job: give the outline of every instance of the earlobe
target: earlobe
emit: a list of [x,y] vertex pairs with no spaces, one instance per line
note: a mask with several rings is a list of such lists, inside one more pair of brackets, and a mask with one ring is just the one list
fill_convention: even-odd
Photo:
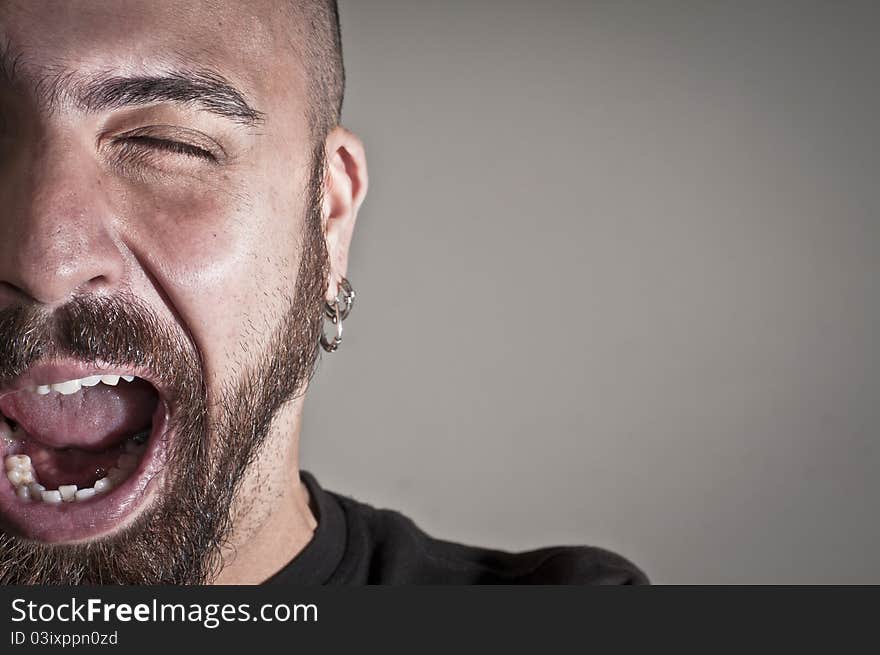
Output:
[[323,199],[323,225],[330,266],[330,278],[328,282],[327,297],[329,301],[335,297],[341,281],[347,274],[348,254],[358,213],[367,192],[368,181],[366,157],[363,145],[358,137],[343,127],[337,127],[328,136],[325,143],[326,160]]

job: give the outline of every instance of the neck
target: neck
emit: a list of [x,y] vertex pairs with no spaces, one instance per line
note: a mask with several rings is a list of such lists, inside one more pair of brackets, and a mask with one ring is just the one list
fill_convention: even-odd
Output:
[[312,538],[317,522],[310,508],[308,491],[299,478],[298,448],[302,403],[301,398],[277,417],[264,446],[251,471],[242,483],[235,506],[233,533],[223,553],[223,568],[213,583],[234,585],[262,583],[283,568],[302,551]]

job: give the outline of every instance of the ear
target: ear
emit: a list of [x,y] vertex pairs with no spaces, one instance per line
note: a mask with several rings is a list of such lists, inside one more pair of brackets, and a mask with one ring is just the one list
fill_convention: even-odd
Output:
[[347,272],[349,250],[358,212],[367,192],[368,180],[366,157],[362,142],[358,137],[343,127],[335,127],[328,136],[325,142],[326,161],[323,194],[323,229],[330,262],[330,277],[328,281],[327,300],[332,302],[338,292],[340,282]]

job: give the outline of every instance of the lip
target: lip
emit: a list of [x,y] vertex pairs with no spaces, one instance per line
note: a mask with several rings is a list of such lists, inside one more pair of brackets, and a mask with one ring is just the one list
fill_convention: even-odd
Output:
[[153,415],[151,434],[137,467],[118,487],[82,503],[64,503],[56,505],[18,499],[13,485],[3,475],[0,481],[0,521],[4,528],[25,539],[54,544],[71,544],[99,539],[122,529],[136,520],[162,485],[164,467],[171,436],[169,430],[171,409],[166,395],[148,371],[121,368],[117,366],[66,361],[39,364],[30,369],[11,384],[0,388],[0,395],[28,389],[40,384],[46,384],[98,374],[116,374],[135,375],[152,384],[159,394],[159,401]]

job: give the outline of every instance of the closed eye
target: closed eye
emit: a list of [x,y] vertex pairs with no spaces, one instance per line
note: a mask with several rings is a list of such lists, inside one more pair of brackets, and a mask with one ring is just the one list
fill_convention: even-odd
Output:
[[182,142],[142,135],[133,135],[118,139],[128,145],[143,147],[198,158],[213,162],[218,162],[214,154],[203,148]]

